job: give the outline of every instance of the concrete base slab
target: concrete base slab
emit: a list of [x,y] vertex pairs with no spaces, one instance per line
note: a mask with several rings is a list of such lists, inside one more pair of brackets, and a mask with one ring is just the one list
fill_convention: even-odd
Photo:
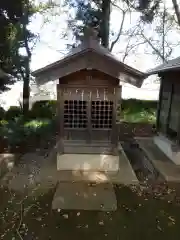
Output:
[[[81,182],[79,181],[85,182],[108,183],[110,182],[116,184],[130,185],[131,184],[139,184],[138,180],[132,168],[130,163],[123,150],[124,149],[120,149],[119,156],[108,156],[108,160],[107,165],[100,165],[101,156],[99,155],[94,156],[86,154],[78,154],[78,158],[76,154],[64,154],[67,156],[61,155],[62,159],[59,154],[59,159],[58,165],[59,163],[58,172],[59,173],[58,180],[61,182]],[[85,167],[79,164],[84,162],[84,158],[86,163]],[[68,166],[69,170],[61,170],[66,168],[65,166]],[[94,166],[91,162],[92,158],[93,160]],[[59,168],[64,165],[64,168]],[[61,165],[61,158],[63,164]],[[67,160],[66,164],[64,159]],[[95,165],[95,160],[97,161]],[[73,163],[74,160],[74,165]]]
[[75,171],[79,170],[86,171],[118,171],[119,167],[119,156],[106,155],[102,154],[103,155],[97,154],[64,154],[62,155],[58,154],[57,157],[57,170],[71,170]]
[[115,211],[117,208],[117,202],[116,198],[115,193],[111,184],[98,184],[92,185],[85,183],[59,183],[59,185],[55,194],[54,197],[52,204],[52,209],[58,209],[79,210],[87,210],[108,211]]

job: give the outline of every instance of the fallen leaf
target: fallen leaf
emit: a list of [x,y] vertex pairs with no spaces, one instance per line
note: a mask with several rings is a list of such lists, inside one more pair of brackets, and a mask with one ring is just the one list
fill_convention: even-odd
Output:
[[63,217],[66,219],[68,219],[68,214],[64,214]]
[[39,217],[35,219],[38,221],[42,221],[42,219],[43,218]]
[[101,221],[100,220],[99,225],[104,225],[104,223],[105,222]]
[[161,227],[158,225],[157,228],[158,230],[162,231]]

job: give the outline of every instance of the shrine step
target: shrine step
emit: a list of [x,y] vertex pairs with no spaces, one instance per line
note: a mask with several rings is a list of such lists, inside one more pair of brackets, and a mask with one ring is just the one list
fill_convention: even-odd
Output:
[[85,146],[76,146],[71,145],[67,146],[64,146],[64,153],[77,153],[92,154],[92,153],[97,154],[112,154],[113,152],[111,148],[107,147],[97,147],[89,146],[91,147]]
[[70,153],[81,154],[79,153],[86,154],[101,154],[114,155],[118,155],[118,151],[117,149],[112,147],[111,145],[107,144],[102,144],[102,143],[98,145],[99,144],[83,144],[67,143],[69,144],[64,144],[63,149],[63,153]]
[[69,182],[64,183],[60,182],[58,186],[52,202],[52,209],[56,209],[77,210],[81,210],[102,211],[116,211],[117,207],[117,202],[115,193],[113,187],[111,183],[106,183],[96,184],[92,185],[84,182],[72,183],[67,183]]

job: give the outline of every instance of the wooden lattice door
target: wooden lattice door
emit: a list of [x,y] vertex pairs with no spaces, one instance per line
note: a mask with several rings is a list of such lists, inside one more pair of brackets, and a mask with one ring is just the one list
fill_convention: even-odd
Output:
[[62,93],[63,114],[62,128],[63,130],[63,137],[65,141],[81,141],[86,142],[88,138],[88,94],[87,89],[74,87],[64,87]]
[[62,87],[61,92],[62,92],[61,97],[62,110],[61,113],[61,129],[64,131],[61,131],[62,137],[65,143],[69,143],[76,142],[80,144],[85,144],[90,145],[97,144],[105,144],[110,145],[113,141],[113,133],[115,133],[114,129],[116,122],[116,89],[108,87],[90,87],[85,86],[80,87],[74,86],[66,86],[68,85]]
[[114,112],[116,103],[115,99],[115,89],[113,88],[99,87],[101,88],[93,88],[92,91],[90,104],[91,112],[91,117],[90,115],[91,123],[91,141],[94,142],[109,142],[109,144],[112,140],[113,127],[115,122],[115,117]]

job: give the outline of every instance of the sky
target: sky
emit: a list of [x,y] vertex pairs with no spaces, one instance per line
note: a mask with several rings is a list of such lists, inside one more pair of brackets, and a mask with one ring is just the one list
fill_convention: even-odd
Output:
[[[45,17],[40,15],[36,15],[33,19],[29,27],[35,33],[39,34],[39,38],[34,49],[32,53],[31,69],[34,70],[38,69],[56,61],[62,58],[67,52],[67,44],[73,41],[72,38],[72,34],[67,31],[67,20],[69,16],[69,11],[65,7],[62,12],[62,7],[56,8],[54,16],[46,15],[46,21],[48,17],[49,23],[44,23]],[[122,98],[134,98],[152,100],[157,100],[159,93],[159,84],[155,81],[156,77],[154,76],[145,80],[141,88],[132,87],[134,86],[127,84],[123,84],[122,93]],[[155,56],[144,53],[148,51],[148,46],[140,45],[138,49],[131,53],[126,59],[125,63],[140,70],[144,72],[151,68],[156,66],[162,62],[157,60]],[[10,91],[1,94],[0,99],[0,104],[7,108],[12,105],[18,105],[20,100],[22,99],[22,83],[16,83]],[[120,23],[120,13],[118,9],[113,9],[110,25],[114,32],[118,32]],[[126,45],[126,39],[122,37],[120,43],[115,45],[113,52],[121,61],[122,59]],[[129,27],[133,27],[139,19],[139,14],[134,13],[125,17],[125,29],[129,29]],[[52,83],[52,82],[43,87],[49,91],[48,95],[50,99],[56,98],[56,83]],[[32,86],[31,96],[32,96],[39,91],[36,86]],[[146,35],[150,34],[153,26],[147,26]],[[55,0],[61,6],[64,0]],[[180,51],[176,51],[173,55],[173,57],[177,57]],[[39,98],[33,96],[32,101],[38,100]],[[172,32],[174,33],[169,35],[173,39],[176,33]],[[63,37],[63,32],[67,32],[67,37]],[[58,13],[58,17],[55,13]],[[40,0],[45,1],[47,0]]]

